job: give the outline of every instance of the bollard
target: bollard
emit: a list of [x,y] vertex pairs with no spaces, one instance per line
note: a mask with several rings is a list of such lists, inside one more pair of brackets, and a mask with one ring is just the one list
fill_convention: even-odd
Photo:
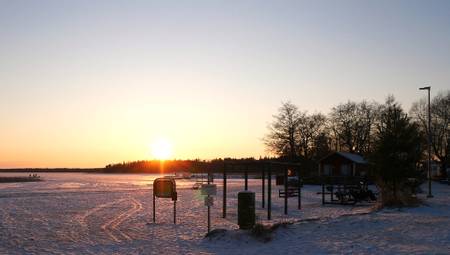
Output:
[[255,210],[255,193],[253,192],[248,191],[238,192],[238,224],[241,230],[242,229],[252,229],[255,224],[256,219]]

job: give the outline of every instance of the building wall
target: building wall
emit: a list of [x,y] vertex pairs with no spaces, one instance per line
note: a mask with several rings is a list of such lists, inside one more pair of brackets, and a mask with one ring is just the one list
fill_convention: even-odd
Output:
[[356,164],[352,161],[348,159],[337,154],[333,154],[335,155],[330,155],[330,157],[322,160],[320,164],[321,174],[325,175],[338,176],[362,176],[367,175],[367,165]]

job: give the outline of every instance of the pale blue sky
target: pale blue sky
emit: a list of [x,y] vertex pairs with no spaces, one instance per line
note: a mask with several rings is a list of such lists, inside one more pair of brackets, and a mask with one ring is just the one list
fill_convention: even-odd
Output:
[[412,102],[424,95],[417,88],[426,84],[433,86],[433,92],[450,88],[450,1],[16,1],[0,1],[0,167],[21,166],[101,166],[111,162],[149,158],[148,147],[152,140],[162,136],[172,141],[176,158],[196,157],[253,156],[266,155],[261,141],[267,126],[282,101],[290,100],[303,110],[328,112],[331,107],[341,102],[366,99],[382,102],[388,94],[393,94],[408,110]]

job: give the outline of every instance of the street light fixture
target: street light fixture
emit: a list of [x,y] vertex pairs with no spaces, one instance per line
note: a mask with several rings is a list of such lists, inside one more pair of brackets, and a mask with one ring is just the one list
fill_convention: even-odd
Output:
[[430,100],[430,96],[431,86],[428,86],[424,87],[418,89],[420,90],[427,90],[428,92],[428,193],[427,198],[432,198],[433,196],[431,192],[431,115]]

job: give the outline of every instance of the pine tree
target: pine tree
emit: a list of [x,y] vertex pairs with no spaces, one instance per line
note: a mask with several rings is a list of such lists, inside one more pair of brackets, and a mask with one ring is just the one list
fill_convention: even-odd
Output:
[[384,204],[397,205],[406,203],[404,195],[400,195],[398,191],[405,192],[410,195],[409,191],[405,185],[407,182],[408,178],[417,177],[418,174],[416,166],[421,157],[420,139],[421,139],[418,128],[403,111],[401,107],[396,103],[394,98],[391,95],[386,101],[385,105],[381,106],[379,113],[379,119],[377,125],[376,138],[374,151],[371,158],[376,176],[378,177],[378,183],[382,190],[382,198]]

